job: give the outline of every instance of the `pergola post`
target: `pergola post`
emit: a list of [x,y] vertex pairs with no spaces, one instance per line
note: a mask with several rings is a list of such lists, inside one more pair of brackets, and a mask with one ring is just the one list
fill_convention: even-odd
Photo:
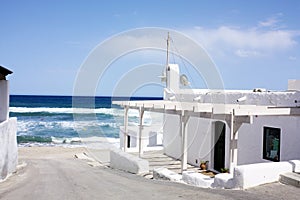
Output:
[[125,153],[127,151],[128,135],[128,114],[129,108],[130,107],[126,106],[124,108],[124,137],[123,135],[124,139],[123,141],[124,149],[123,147]]
[[143,123],[144,109],[145,108],[141,107],[139,109],[139,139],[138,137],[139,141],[139,157],[141,157],[143,153],[142,140],[143,138],[142,137]]
[[230,170],[232,171],[235,166],[236,166],[237,156],[237,152],[235,152],[236,147],[236,143],[235,136],[238,129],[236,127],[234,114],[233,111],[230,115],[230,155],[229,153],[230,157],[229,159],[230,161]]
[[181,174],[182,172],[187,170],[187,123],[189,119],[189,116],[185,114],[185,113],[183,110],[180,116],[180,129],[182,138],[181,151],[182,149],[181,156]]

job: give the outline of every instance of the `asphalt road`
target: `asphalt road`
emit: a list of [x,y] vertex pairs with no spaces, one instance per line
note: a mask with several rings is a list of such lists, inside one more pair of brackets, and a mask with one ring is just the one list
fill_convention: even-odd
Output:
[[93,167],[87,164],[87,161],[74,158],[72,152],[61,155],[42,155],[36,156],[27,152],[25,156],[21,156],[22,162],[26,162],[27,166],[20,170],[6,181],[0,184],[0,199],[14,200],[23,199],[42,199],[46,200],[59,199],[115,199],[142,200],[151,199],[187,199],[191,200],[210,199],[218,200],[231,199],[265,199],[300,199],[300,189],[292,186],[288,186],[277,183],[262,186],[243,191],[239,190],[230,190],[204,189],[166,181],[149,180],[142,177],[99,166]]

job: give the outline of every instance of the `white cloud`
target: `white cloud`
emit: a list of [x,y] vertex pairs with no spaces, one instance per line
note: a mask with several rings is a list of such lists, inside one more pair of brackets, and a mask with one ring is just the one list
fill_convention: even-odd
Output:
[[260,21],[259,24],[260,26],[265,27],[271,27],[277,24],[278,22],[278,20],[273,18],[270,18],[264,21]]
[[235,53],[237,56],[242,57],[254,57],[261,56],[261,54],[259,52],[255,51],[248,50],[238,49]]
[[[199,42],[206,48],[210,51],[216,52],[221,50],[234,52],[237,56],[244,57],[264,55],[269,55],[275,52],[279,52],[287,50],[293,48],[297,43],[296,37],[300,36],[300,31],[282,30],[262,30],[257,27],[253,27],[246,29],[239,28],[239,27],[222,26],[215,29],[209,29],[201,27],[195,27],[195,29],[183,31]],[[268,21],[270,22],[265,22],[264,26],[270,25],[275,22]]]
[[258,25],[260,27],[266,27],[274,29],[277,29],[282,28],[282,25],[278,24],[282,21],[281,20],[280,18],[284,15],[282,13],[278,13],[274,15],[273,16],[268,18],[265,20],[259,22]]
[[[188,34],[200,41],[203,45],[209,49],[217,49],[215,48],[233,49],[233,53],[240,49],[244,49],[244,51],[248,51],[263,52],[267,53],[277,51],[285,50],[291,48],[298,43],[295,39],[295,37],[300,34],[297,32],[282,30],[275,30],[263,31],[256,29],[248,29],[232,28],[227,26],[223,26],[216,29],[195,28],[197,29],[187,31]],[[253,55],[258,55],[257,53]]]

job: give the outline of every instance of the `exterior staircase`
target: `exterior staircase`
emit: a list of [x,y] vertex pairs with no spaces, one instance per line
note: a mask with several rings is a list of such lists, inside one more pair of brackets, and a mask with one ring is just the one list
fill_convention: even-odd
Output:
[[284,184],[291,185],[296,186],[294,187],[299,187],[300,189],[300,173],[287,172],[289,173],[285,173],[280,175],[280,179],[279,181]]
[[[181,174],[181,161],[170,157],[164,154],[162,150],[158,150],[160,151],[147,151],[140,157],[143,159],[148,160],[149,164],[150,173],[144,176],[149,179],[153,177],[153,173],[154,169],[161,168],[165,168],[172,171],[173,172],[179,174]],[[193,165],[188,164],[187,166],[187,170],[192,171],[199,172],[199,167],[191,166]],[[138,153],[134,152],[135,153],[130,153],[136,156],[138,156]]]

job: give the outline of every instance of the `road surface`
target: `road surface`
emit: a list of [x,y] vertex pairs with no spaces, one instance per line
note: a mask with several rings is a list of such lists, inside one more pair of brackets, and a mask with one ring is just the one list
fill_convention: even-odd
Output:
[[48,148],[42,147],[34,147],[30,148],[24,148],[20,149],[19,157],[20,163],[26,163],[28,166],[19,169],[17,173],[4,182],[0,183],[0,199],[12,200],[25,199],[45,199],[43,200],[64,199],[76,200],[83,199],[115,199],[139,200],[154,199],[164,199],[168,200],[181,199],[197,200],[204,199],[224,200],[225,199],[254,199],[258,200],[273,199],[300,199],[300,189],[292,186],[288,186],[277,183],[262,186],[243,191],[239,190],[203,189],[182,184],[165,181],[151,180],[135,175],[126,173],[101,166],[91,166],[84,160],[74,158],[75,153],[79,153],[85,151],[84,149],[73,149],[53,147]]

